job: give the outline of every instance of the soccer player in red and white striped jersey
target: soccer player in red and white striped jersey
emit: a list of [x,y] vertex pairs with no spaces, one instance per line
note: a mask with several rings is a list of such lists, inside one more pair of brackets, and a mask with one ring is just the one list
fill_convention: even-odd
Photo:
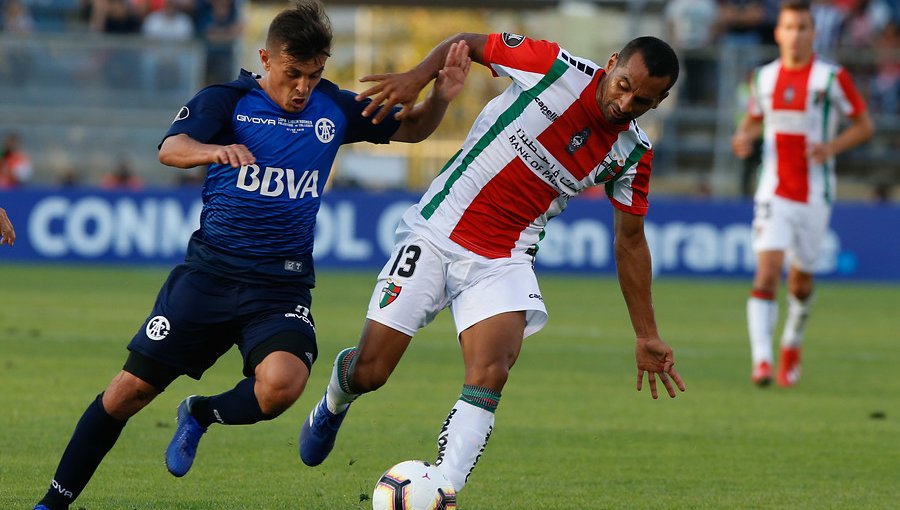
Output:
[[652,396],[657,399],[657,376],[672,398],[686,387],[674,366],[673,352],[657,331],[651,300],[650,256],[643,229],[653,149],[634,119],[661,103],[678,76],[678,61],[669,44],[652,37],[636,38],[609,59],[605,68],[568,52],[555,43],[508,34],[459,34],[439,44],[420,65],[409,72],[368,77],[378,83],[360,96],[374,98],[372,104],[411,104],[453,44],[464,40],[472,60],[489,68],[494,75],[511,78],[511,86],[485,106],[473,125],[460,151],[446,164],[417,205],[407,210],[398,228],[396,245],[376,284],[359,344],[338,354],[326,394],[305,423],[300,438],[300,456],[307,465],[317,465],[328,455],[350,403],[359,395],[384,385],[415,333],[448,306],[453,314],[466,368],[463,389],[439,433],[437,464],[457,491],[463,487],[490,437],[501,392],[526,337],[540,330],[548,318],[533,269],[534,256],[548,221],[563,211],[569,199],[590,186],[603,186],[614,209],[615,253],[620,283],[636,337],[637,390],[646,371]]
[[[747,311],[752,355],[752,381],[763,387],[772,380],[773,334],[778,312],[776,295],[786,254],[789,262],[788,285],[788,314],[781,340],[781,352],[777,375],[777,384],[787,387],[797,383],[800,373],[800,349],[813,295],[814,266],[827,231],[836,184],[835,156],[867,140],[874,132],[870,116],[847,71],[840,66],[817,58],[813,51],[815,32],[810,2],[791,0],[782,3],[775,32],[780,58],[757,69],[752,78],[748,113],[739,126],[732,140],[733,151],[740,159],[750,156],[752,141],[763,135],[763,158],[755,200],[755,215],[753,223],[753,248],[757,255],[757,267]],[[849,126],[838,133],[841,116],[849,118]]]

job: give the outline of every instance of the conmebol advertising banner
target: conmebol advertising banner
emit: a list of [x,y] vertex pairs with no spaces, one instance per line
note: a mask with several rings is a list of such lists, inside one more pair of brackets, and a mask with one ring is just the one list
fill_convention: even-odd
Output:
[[[197,228],[201,204],[198,190],[151,190],[138,193],[89,190],[49,190],[21,189],[0,192],[0,207],[6,208],[17,229],[16,247],[0,249],[0,262],[83,262],[127,264],[173,265],[181,261],[189,235]],[[753,206],[748,202],[679,200],[654,197],[645,223],[656,275],[712,276],[751,276],[756,262],[750,249],[750,223]],[[418,199],[418,195],[396,192],[333,191],[325,195],[318,218],[315,253],[317,268],[355,268],[377,270],[386,260],[393,243],[393,231],[403,211]],[[818,264],[819,274],[829,279],[900,280],[900,209],[897,205],[840,203],[835,206],[830,230]],[[565,212],[550,223],[535,262],[541,271],[614,273],[612,208],[604,198],[572,200]]]

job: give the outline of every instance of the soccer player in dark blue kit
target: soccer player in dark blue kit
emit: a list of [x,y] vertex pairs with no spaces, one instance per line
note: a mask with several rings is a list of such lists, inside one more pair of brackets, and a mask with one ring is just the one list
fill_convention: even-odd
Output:
[[208,164],[200,226],[191,238],[184,263],[175,267],[162,287],[150,315],[128,345],[129,355],[122,370],[84,412],[65,450],[47,494],[35,508],[53,510],[68,508],[82,491],[107,452],[113,447],[126,422],[182,374],[196,379],[235,343],[242,354],[244,379],[229,391],[211,397],[189,396],[177,409],[178,426],[165,455],[167,468],[175,476],[184,476],[192,465],[200,439],[210,424],[250,424],[277,417],[301,396],[317,353],[310,289],[314,286],[313,234],[322,191],[340,144],[362,141],[377,143],[421,141],[436,129],[449,103],[461,89],[471,64],[464,42],[452,51],[429,96],[420,104],[406,103],[381,122],[374,122],[361,114],[370,100],[357,100],[355,95],[321,78],[331,45],[330,23],[320,3],[312,0],[298,3],[277,15],[270,25],[265,48],[258,51],[267,76],[260,77],[243,70],[236,81],[203,89],[181,109],[160,146],[159,161],[181,169]]

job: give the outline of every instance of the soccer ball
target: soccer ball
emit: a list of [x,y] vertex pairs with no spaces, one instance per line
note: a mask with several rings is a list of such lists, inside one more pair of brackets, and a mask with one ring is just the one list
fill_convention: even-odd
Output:
[[456,510],[456,494],[451,484],[434,464],[417,460],[408,460],[400,463],[388,469],[381,477],[375,486],[372,499],[373,503],[373,510]]

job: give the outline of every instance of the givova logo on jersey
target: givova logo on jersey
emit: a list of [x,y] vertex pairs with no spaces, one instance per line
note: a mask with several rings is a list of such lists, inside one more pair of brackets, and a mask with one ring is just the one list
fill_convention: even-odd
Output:
[[290,199],[303,198],[307,196],[319,198],[318,187],[319,170],[305,170],[301,173],[291,169],[285,169],[274,167],[267,167],[262,171],[258,165],[252,164],[242,166],[238,175],[236,186],[241,189],[252,192],[257,192],[261,195],[276,197],[287,193]]

